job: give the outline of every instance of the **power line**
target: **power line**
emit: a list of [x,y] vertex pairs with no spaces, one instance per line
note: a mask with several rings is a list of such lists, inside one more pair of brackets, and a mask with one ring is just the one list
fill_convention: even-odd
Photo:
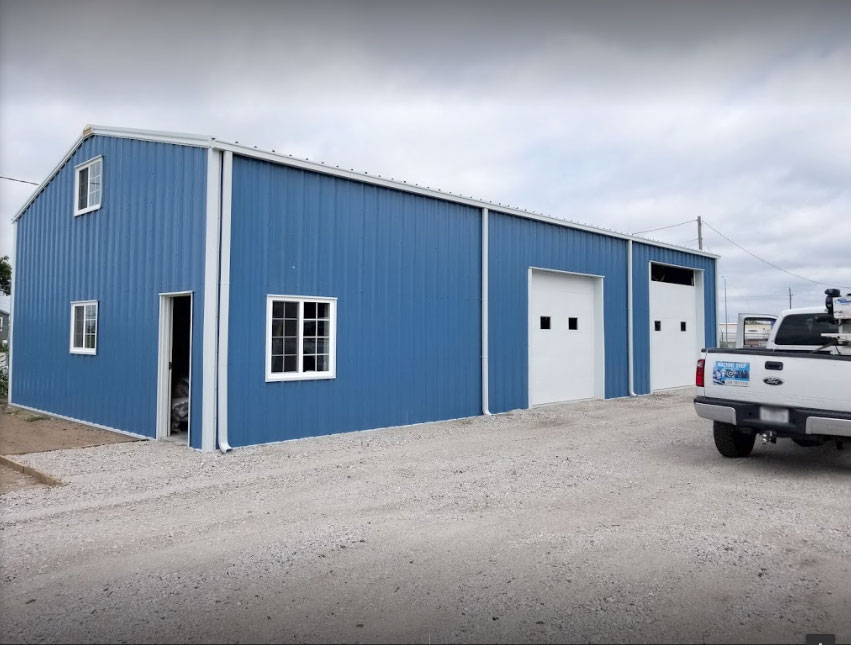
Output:
[[40,185],[36,182],[35,182],[4,176],[0,176],[0,179],[3,179],[11,181],[16,182],[27,184],[36,185],[34,186]]
[[844,285],[838,285],[826,283],[802,276],[787,270],[757,255],[736,242],[725,235],[705,220],[704,224],[710,228],[721,237],[761,262],[775,269],[802,280],[816,284],[829,287],[838,287],[844,289],[849,289],[851,287]]
[[697,220],[692,219],[680,223],[661,227],[659,228],[643,231],[632,233],[632,235],[637,235],[641,234],[654,232],[666,229],[677,227],[685,224],[689,224],[694,222]]

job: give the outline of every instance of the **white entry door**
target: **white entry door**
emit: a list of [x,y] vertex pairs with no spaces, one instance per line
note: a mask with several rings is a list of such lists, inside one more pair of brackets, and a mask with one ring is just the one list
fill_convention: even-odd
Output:
[[694,384],[696,359],[699,351],[697,337],[697,306],[695,286],[667,282],[651,281],[650,285],[651,389],[656,390],[690,385]]
[[601,350],[598,341],[597,298],[601,297],[597,283],[599,279],[543,270],[532,270],[530,279],[529,312],[529,404],[533,405],[591,398],[598,392],[597,352]]

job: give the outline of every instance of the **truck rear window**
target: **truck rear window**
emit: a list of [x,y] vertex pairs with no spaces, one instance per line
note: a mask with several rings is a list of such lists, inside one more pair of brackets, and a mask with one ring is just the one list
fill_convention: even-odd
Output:
[[827,344],[829,340],[820,335],[824,333],[838,333],[838,325],[831,322],[826,314],[792,314],[783,319],[777,331],[774,343],[778,345],[798,345],[821,346]]

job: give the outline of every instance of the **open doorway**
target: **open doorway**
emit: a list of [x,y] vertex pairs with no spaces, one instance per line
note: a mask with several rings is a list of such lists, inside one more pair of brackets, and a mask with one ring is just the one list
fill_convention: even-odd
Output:
[[191,367],[192,345],[192,294],[188,293],[160,294],[159,360],[158,375],[157,438],[178,437],[189,443],[189,434],[191,430]]

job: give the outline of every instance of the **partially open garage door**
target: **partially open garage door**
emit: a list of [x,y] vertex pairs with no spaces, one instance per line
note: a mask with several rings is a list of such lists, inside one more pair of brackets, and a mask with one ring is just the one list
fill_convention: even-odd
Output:
[[653,264],[651,268],[650,299],[650,338],[651,390],[657,390],[685,386],[694,384],[695,363],[699,349],[698,342],[697,301],[698,293],[694,270]]
[[529,404],[535,405],[603,396],[602,333],[602,279],[560,272],[532,269],[530,277],[529,318]]

